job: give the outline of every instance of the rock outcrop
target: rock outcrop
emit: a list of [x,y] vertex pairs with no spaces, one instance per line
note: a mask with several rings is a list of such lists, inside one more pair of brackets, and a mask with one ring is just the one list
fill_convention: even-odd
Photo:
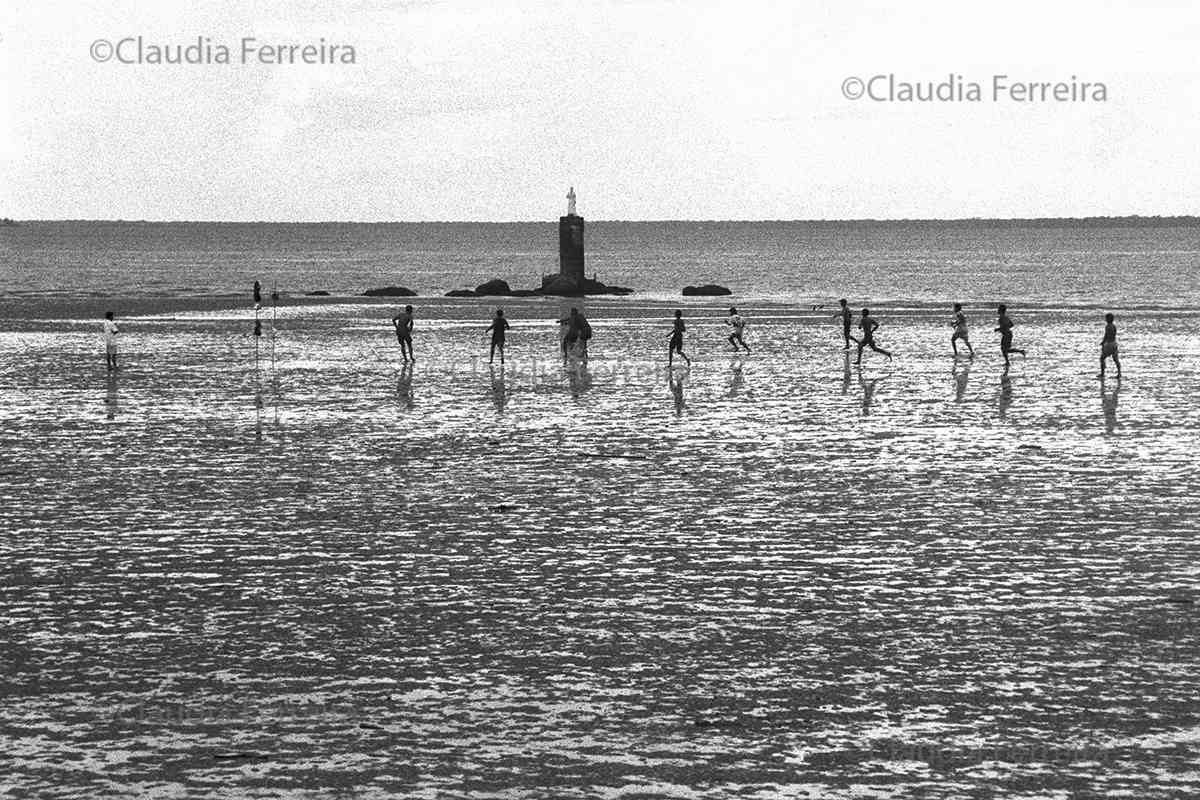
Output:
[[714,284],[706,284],[699,286],[688,286],[683,288],[682,293],[683,296],[724,296],[732,294],[731,290],[726,287]]
[[381,288],[369,289],[362,294],[369,297],[408,297],[417,296],[416,292],[405,287],[395,286],[390,286]]

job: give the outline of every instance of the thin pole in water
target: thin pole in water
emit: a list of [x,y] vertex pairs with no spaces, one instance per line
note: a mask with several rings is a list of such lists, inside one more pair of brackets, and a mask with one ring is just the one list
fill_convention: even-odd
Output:
[[276,325],[278,296],[277,288],[277,284],[274,284],[271,296],[272,302],[272,325],[271,348],[271,364],[272,372],[274,372],[275,366]]

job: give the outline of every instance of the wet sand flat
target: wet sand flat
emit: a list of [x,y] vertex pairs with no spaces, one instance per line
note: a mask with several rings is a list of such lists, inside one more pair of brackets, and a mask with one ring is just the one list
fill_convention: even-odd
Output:
[[751,306],[745,358],[728,353],[720,303],[688,302],[690,370],[665,370],[671,304],[589,302],[595,336],[586,370],[557,358],[556,301],[510,301],[509,364],[488,369],[484,331],[495,302],[420,302],[414,367],[404,369],[387,321],[391,306],[334,303],[282,309],[271,363],[269,328],[255,370],[248,310],[203,308],[125,319],[122,372],[107,376],[94,320],[13,315],[0,324],[0,531],[4,676],[0,790],[51,797],[142,796],[759,797],[1187,796],[1200,790],[1199,506],[1196,311],[1117,311],[1125,379],[1096,380],[1102,312],[1090,309],[1012,309],[1025,357],[1003,372],[989,310],[969,308],[978,357],[952,361],[946,309],[879,307],[879,343],[897,354],[849,364],[830,310]]

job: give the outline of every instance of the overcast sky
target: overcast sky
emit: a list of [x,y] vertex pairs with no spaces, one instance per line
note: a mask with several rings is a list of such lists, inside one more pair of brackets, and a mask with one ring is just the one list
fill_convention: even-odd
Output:
[[[255,220],[547,220],[564,212],[567,186],[575,185],[581,214],[592,219],[767,219],[1200,214],[1200,8],[1192,3],[938,3],[604,2],[174,2],[0,2],[0,217]],[[892,102],[844,97],[845,79],[890,74],[905,82],[938,83],[955,74],[982,87],[981,102]],[[200,38],[229,48],[232,64],[160,65],[95,61],[92,42],[140,36],[145,44],[184,46]],[[356,64],[241,64],[243,36],[265,43],[353,45]],[[1105,102],[1024,102],[992,97],[997,73],[1013,81],[1105,83]]]

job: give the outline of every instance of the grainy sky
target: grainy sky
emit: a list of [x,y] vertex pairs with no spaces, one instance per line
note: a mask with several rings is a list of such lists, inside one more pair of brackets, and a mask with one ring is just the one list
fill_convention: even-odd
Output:
[[[567,186],[575,185],[581,214],[592,219],[762,219],[1061,216],[1200,213],[1200,7],[1188,2],[831,3],[717,2],[237,2],[0,2],[0,217],[251,220],[546,220],[564,212]],[[878,75],[913,84],[951,83],[964,96],[978,83],[982,100],[915,102],[846,98],[844,81]],[[148,45],[228,47],[231,64],[120,64],[101,43],[139,37]],[[1032,102],[994,96],[994,75],[1016,82],[1104,82],[1106,100]],[[263,44],[321,44],[354,46],[355,64],[261,64],[256,60]],[[243,37],[256,39],[249,63],[241,64]],[[121,56],[136,59],[136,46],[125,43]]]

